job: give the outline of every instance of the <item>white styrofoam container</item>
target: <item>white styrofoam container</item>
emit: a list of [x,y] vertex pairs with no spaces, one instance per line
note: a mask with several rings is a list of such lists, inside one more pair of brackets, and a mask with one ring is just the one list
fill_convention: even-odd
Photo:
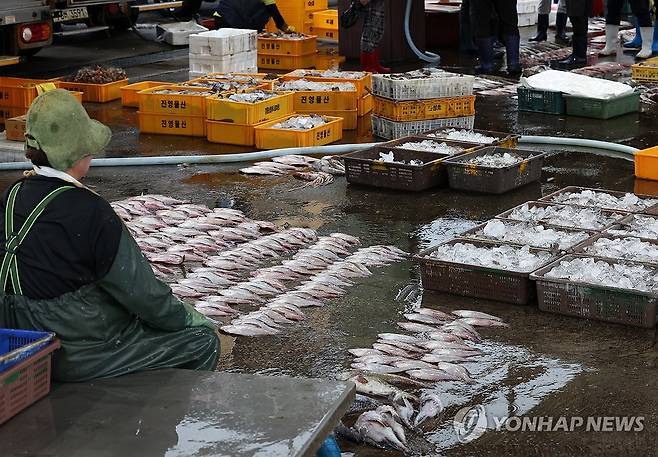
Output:
[[535,13],[519,13],[518,16],[518,27],[532,26],[537,24],[537,14]]
[[188,45],[190,40],[190,36],[202,32],[208,32],[207,28],[200,25],[193,21],[188,22],[182,22],[166,24],[159,24],[156,28],[156,34],[159,39],[171,45],[177,46]]
[[522,14],[528,14],[530,13],[537,14],[538,10],[538,0],[517,0],[517,13]]
[[190,37],[190,46],[189,51],[190,55],[202,56],[202,57],[231,55],[251,51],[257,49],[257,31],[250,30],[224,28],[194,35]]
[[257,50],[245,52],[230,55],[225,55],[220,58],[212,57],[203,57],[190,55],[189,62],[189,71],[196,73],[213,73],[220,72],[224,73],[229,72],[246,72],[257,67]]

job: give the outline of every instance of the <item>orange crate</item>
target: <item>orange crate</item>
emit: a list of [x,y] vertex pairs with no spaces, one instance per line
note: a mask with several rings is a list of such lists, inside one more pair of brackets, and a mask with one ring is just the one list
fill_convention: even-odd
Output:
[[372,78],[370,73],[365,73],[363,77],[355,79],[323,77],[321,75],[322,71],[301,69],[298,71],[294,71],[281,77],[282,80],[289,80],[304,79],[309,81],[324,82],[349,82],[354,84],[359,98],[371,93],[372,89]]
[[121,87],[121,98],[123,106],[132,107],[139,107],[139,101],[137,93],[141,91],[165,85],[171,84],[172,83],[153,81],[144,81],[140,82],[131,84]]
[[[190,86],[200,88],[204,88],[201,86],[193,86],[194,83],[204,84],[209,84],[223,82],[236,82],[229,78],[202,77],[200,78],[192,79],[180,84],[180,86]],[[247,92],[255,90],[271,90],[273,81],[255,81],[256,85],[253,85],[249,87],[239,90],[239,92]],[[236,88],[221,93],[233,93],[237,92]]]
[[207,120],[207,138],[209,142],[227,144],[246,146],[255,146],[255,127],[263,125],[270,121],[252,125],[238,124],[227,122],[223,122]]
[[0,107],[25,108],[29,108],[33,100],[37,97],[38,93],[36,86],[43,83],[53,83],[59,87],[59,78],[42,80],[38,79],[29,79],[9,77],[0,77]]
[[0,374],[0,424],[5,422],[40,399],[46,396],[50,392],[51,364],[52,353],[60,347],[59,340],[54,340],[48,346],[14,366],[7,371]]
[[276,129],[271,127],[276,123],[284,121],[296,115],[294,114],[275,121],[271,121],[255,127],[255,139],[256,147],[260,149],[274,149],[294,147],[320,146],[332,143],[342,139],[342,129],[343,119],[327,117],[330,122],[312,129],[302,131],[298,130]]
[[143,133],[149,133],[186,136],[201,137],[206,137],[205,116],[192,116],[148,113],[142,113],[138,111],[139,130]]
[[635,176],[642,179],[658,181],[658,146],[657,146],[636,152],[634,157],[635,167]]
[[371,93],[366,96],[359,98],[357,102],[358,114],[359,117],[364,116],[372,111],[374,107],[374,98]]
[[358,101],[355,91],[293,91],[294,111],[307,113],[314,112],[319,110],[324,111],[340,111],[357,109]]
[[258,54],[258,67],[263,69],[288,70],[298,68],[311,68],[315,66],[316,52],[310,54],[298,56],[271,55],[269,54]]
[[334,9],[328,9],[330,10],[318,11],[313,12],[313,28],[336,30],[339,28],[338,11]]
[[121,97],[121,87],[128,85],[128,79],[125,79],[104,84],[80,83],[63,81],[59,83],[59,87],[74,91],[83,92],[83,102],[90,102],[103,103],[122,98]]
[[354,109],[355,110],[329,111],[322,111],[315,113],[325,116],[341,118],[343,119],[343,130],[353,130],[357,129],[358,123],[358,110]]
[[334,29],[330,29],[320,28],[313,26],[310,31],[313,35],[317,36],[318,39],[331,41],[335,42],[339,42],[339,31]]
[[658,83],[658,61],[651,62],[649,61],[655,59],[650,59],[646,61],[641,63],[631,65],[632,73],[632,79],[642,82],[649,82]]
[[302,11],[309,12],[328,9],[328,0],[277,0],[277,5],[280,10],[282,10],[282,15],[284,10]]
[[315,36],[308,36],[305,38],[297,40],[290,40],[274,38],[265,38],[258,36],[258,54],[273,55],[296,56],[302,56],[314,53],[317,51],[317,40]]
[[341,63],[345,62],[346,58],[337,54],[332,55],[328,54],[319,53],[316,57],[316,63],[315,67],[319,70],[338,69]]
[[4,124],[7,120],[12,118],[21,116],[26,114],[29,108],[4,107],[0,106],[0,124]]
[[[207,89],[203,88],[169,85],[167,85],[141,91],[137,94],[139,102],[139,111],[143,113],[164,114],[194,116],[206,116],[206,99],[213,93]],[[199,95],[185,94],[168,94],[156,93],[161,90],[180,90],[188,92],[194,92]]]
[[475,115],[475,96],[463,96],[465,97],[441,98],[437,99],[402,102],[397,102],[379,97],[375,97],[374,108],[374,114],[387,119],[395,121],[410,121],[440,119]]
[[211,120],[248,125],[253,125],[285,116],[294,112],[293,105],[293,93],[278,93],[275,97],[255,103],[238,102],[220,98],[218,94],[207,99],[207,118]]

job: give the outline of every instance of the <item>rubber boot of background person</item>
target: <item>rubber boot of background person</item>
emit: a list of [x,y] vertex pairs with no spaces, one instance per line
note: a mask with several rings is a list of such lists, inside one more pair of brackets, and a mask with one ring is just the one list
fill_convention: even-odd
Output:
[[479,64],[475,68],[475,74],[489,74],[493,73],[493,65],[494,43],[494,37],[487,37],[485,38],[478,38],[477,40],[479,56]]
[[653,43],[652,50],[654,54],[658,54],[658,18],[655,22],[654,26]]
[[528,40],[534,42],[540,42],[547,41],[548,37],[547,32],[548,34],[549,22],[549,14],[539,14],[538,16],[537,31],[536,35]]
[[478,49],[474,42],[473,35],[474,37],[473,30],[470,18],[470,0],[463,0],[461,6],[459,15],[460,39],[460,49],[462,53],[476,54]]
[[634,56],[638,59],[646,59],[651,57],[653,53],[653,46],[654,27],[641,27],[640,29],[642,41],[642,45],[641,50]]
[[556,27],[555,42],[559,44],[570,45],[572,40],[567,36],[566,31],[566,26],[568,17],[566,13],[562,13],[558,12],[556,18]]
[[375,73],[390,73],[391,69],[383,67],[380,63],[380,56],[379,45],[384,33],[384,26],[385,5],[384,0],[370,0],[364,11],[364,15],[363,28],[361,38],[361,64],[364,71]]
[[551,62],[551,65],[561,69],[565,69],[569,70],[583,67],[587,65],[587,41],[588,19],[587,17],[577,16],[571,16],[570,19],[573,28],[572,43],[572,54],[564,60],[556,61]]
[[617,50],[618,35],[620,27],[620,25],[610,24],[606,24],[605,30],[605,34],[606,42],[605,47],[599,51],[599,55],[604,56],[610,56],[616,54]]
[[[606,46],[599,54],[604,56],[609,55],[616,54],[619,26],[621,19],[621,12],[626,0],[608,0],[606,16]],[[645,40],[651,40],[653,31],[649,7],[649,0],[634,0],[630,2],[632,13],[636,16],[642,38],[643,43],[641,51],[635,56],[638,58],[646,58],[651,56],[651,43],[646,43]]]
[[632,40],[625,42],[623,45],[624,48],[637,49],[641,48],[642,44],[642,40],[638,17],[633,16],[633,20],[635,25],[635,32],[636,30],[635,36]]
[[507,75],[516,79],[522,75],[522,69],[520,63],[520,36],[516,35],[505,35],[504,40],[506,49],[507,67]]

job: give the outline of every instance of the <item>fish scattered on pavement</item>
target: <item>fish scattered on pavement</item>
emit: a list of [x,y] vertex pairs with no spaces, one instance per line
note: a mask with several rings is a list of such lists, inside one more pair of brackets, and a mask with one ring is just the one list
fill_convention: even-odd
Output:
[[421,404],[417,415],[414,421],[414,426],[417,427],[427,420],[435,418],[440,415],[444,408],[441,399],[437,394],[424,392],[421,396],[420,399]]

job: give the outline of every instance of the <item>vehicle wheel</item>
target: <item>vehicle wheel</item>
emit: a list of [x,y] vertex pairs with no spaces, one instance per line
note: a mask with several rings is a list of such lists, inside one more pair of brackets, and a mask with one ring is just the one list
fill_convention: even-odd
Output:
[[104,6],[97,6],[93,7],[88,7],[88,11],[89,17],[87,20],[87,25],[91,27],[108,25],[108,21],[107,14],[106,10]]

